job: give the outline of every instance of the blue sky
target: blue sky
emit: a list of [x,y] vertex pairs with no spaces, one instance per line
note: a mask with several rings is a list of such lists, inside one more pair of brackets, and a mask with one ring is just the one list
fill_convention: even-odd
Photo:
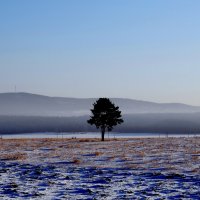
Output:
[[115,0],[8,0],[0,0],[0,92],[13,92],[15,84],[18,92],[30,92],[53,96],[78,97],[118,97],[138,99],[159,102],[181,102],[200,106],[200,0],[194,0]]

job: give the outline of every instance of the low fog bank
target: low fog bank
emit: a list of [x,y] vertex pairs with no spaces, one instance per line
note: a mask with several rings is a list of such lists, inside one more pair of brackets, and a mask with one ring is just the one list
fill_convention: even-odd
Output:
[[[123,124],[116,127],[113,131],[120,132],[128,132],[135,133],[133,132],[160,133],[189,133],[200,132],[200,113],[178,114],[170,113],[172,114],[129,114],[123,115],[124,120]],[[2,134],[9,133],[22,133],[45,132],[92,132],[98,130],[93,126],[87,125],[87,119],[89,119],[89,116],[72,117],[45,117],[29,116],[31,117],[23,116],[0,116],[0,133]]]

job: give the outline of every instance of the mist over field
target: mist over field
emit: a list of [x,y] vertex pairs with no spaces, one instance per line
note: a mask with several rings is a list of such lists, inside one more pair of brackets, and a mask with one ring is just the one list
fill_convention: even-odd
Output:
[[[17,133],[40,132],[79,132],[96,131],[96,128],[91,126],[87,123],[87,119],[89,119],[90,111],[95,100],[95,98],[83,99],[73,98],[51,97],[26,93],[0,93],[0,133]],[[120,107],[124,119],[124,123],[116,127],[113,131],[122,132],[140,132],[183,133],[187,133],[198,132],[200,129],[200,107],[176,103],[167,103],[163,104],[129,99],[113,98],[112,100],[116,105]]]

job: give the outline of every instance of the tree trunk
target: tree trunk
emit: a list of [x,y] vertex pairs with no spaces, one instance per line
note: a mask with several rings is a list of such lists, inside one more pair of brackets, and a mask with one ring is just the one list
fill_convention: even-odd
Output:
[[106,128],[101,128],[101,137],[102,141],[104,141],[105,129]]

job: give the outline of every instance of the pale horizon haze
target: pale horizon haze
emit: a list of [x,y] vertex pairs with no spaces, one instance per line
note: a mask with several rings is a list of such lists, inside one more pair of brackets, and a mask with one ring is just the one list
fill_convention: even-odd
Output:
[[99,1],[89,0],[16,0],[0,0],[0,93],[7,92],[14,92],[16,87],[18,92],[26,92],[52,96],[85,98],[96,97],[114,97],[136,99],[161,103],[174,102],[200,106],[200,1],[196,0],[142,0],[103,0]]

